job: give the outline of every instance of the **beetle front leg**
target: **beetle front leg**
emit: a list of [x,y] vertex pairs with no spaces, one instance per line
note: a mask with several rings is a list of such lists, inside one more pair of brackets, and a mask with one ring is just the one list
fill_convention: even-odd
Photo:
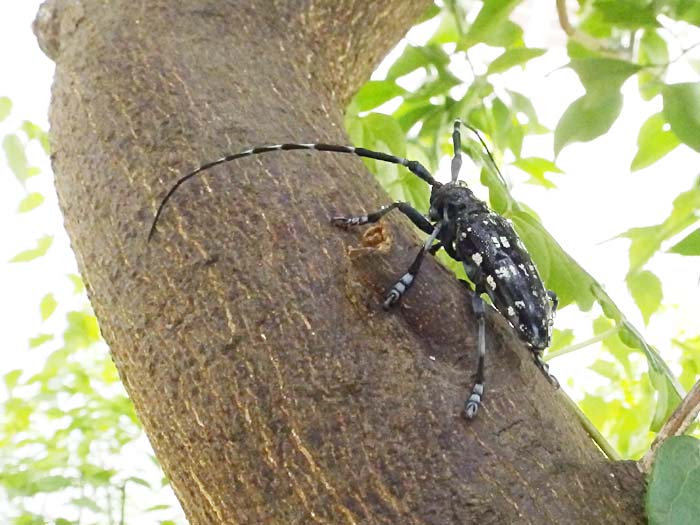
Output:
[[379,219],[393,210],[398,208],[398,210],[409,218],[411,222],[424,232],[430,235],[433,231],[433,225],[417,210],[408,204],[404,202],[397,201],[375,212],[364,215],[352,216],[336,216],[331,218],[331,224],[343,228],[377,222]]

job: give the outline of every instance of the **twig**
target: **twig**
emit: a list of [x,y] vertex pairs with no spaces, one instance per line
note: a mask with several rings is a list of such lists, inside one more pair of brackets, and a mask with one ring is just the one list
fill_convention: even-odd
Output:
[[560,395],[574,414],[588,434],[589,436],[609,459],[615,461],[620,461],[623,459],[614,448],[596,428],[574,401],[562,390],[560,390]]
[[590,49],[606,54],[612,55],[619,58],[620,55],[615,50],[611,49],[597,39],[587,34],[577,30],[574,26],[571,25],[566,8],[566,0],[557,0],[556,4],[559,21],[560,26],[571,39],[577,41]]
[[619,331],[619,326],[615,326],[591,338],[582,342],[559,349],[554,351],[548,352],[546,356],[544,356],[544,360],[548,361],[552,359],[586,347],[597,342],[602,341],[613,335]]
[[668,438],[683,434],[693,422],[700,412],[700,379],[692,388],[658,433],[650,448],[644,456],[638,463],[638,468],[645,473],[649,472],[659,448]]

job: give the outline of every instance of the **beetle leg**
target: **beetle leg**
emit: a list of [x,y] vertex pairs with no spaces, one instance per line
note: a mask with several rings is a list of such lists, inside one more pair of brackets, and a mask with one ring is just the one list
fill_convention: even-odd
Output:
[[424,259],[425,253],[429,252],[434,253],[433,250],[437,251],[438,247],[433,246],[434,243],[442,226],[442,221],[435,226],[435,227],[407,271],[392,287],[387,294],[382,308],[387,309],[397,302],[413,283]]
[[533,356],[536,364],[545,376],[552,386],[559,390],[560,386],[558,380],[554,376],[549,373],[549,366],[544,360],[542,354],[542,350],[532,349]]
[[380,210],[366,215],[356,216],[335,216],[331,218],[331,224],[343,228],[377,222],[382,217],[394,209],[398,208],[400,212],[407,216],[419,229],[428,234],[432,234],[434,228],[430,221],[417,210],[405,202],[398,201],[383,207]]
[[478,355],[477,368],[475,382],[470,395],[465,404],[465,415],[469,420],[474,418],[481,404],[484,391],[484,371],[486,347],[485,342],[485,304],[482,298],[476,292],[472,297],[472,306],[478,325],[477,347]]

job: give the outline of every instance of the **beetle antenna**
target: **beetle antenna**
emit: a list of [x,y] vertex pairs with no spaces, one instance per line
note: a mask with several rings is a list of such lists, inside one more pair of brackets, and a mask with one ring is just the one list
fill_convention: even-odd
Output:
[[181,185],[198,174],[213,167],[245,157],[274,151],[295,150],[314,150],[319,151],[352,154],[362,157],[404,166],[415,175],[433,187],[441,186],[440,182],[436,181],[424,166],[418,162],[389,154],[357,147],[318,143],[286,143],[282,144],[257,146],[234,154],[227,155],[216,160],[202,165],[193,171],[178,179],[166,194],[160,203],[153,220],[148,236],[149,241],[154,235],[158,221],[167,203]]

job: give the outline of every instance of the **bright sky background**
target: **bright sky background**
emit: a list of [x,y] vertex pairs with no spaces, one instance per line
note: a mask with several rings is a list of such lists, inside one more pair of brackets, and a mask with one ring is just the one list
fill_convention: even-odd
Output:
[[[674,256],[655,258],[649,266],[662,279],[664,287],[664,311],[654,317],[646,329],[636,308],[629,298],[623,281],[627,266],[627,240],[603,242],[632,227],[660,223],[670,211],[673,198],[690,187],[699,170],[698,155],[682,145],[663,160],[638,173],[628,173],[635,150],[636,134],[642,122],[661,107],[660,100],[642,102],[633,79],[624,85],[625,105],[622,114],[610,132],[597,141],[565,147],[557,162],[565,174],[552,176],[560,190],[551,191],[519,183],[514,194],[539,212],[546,227],[574,258],[603,284],[628,317],[665,356],[676,355],[669,347],[669,338],[685,331],[695,335],[700,307],[698,280],[700,272],[697,258]],[[51,179],[45,175],[28,180],[27,190],[41,192],[47,199],[39,210],[19,216],[14,212],[25,191],[9,170],[0,153],[0,326],[2,330],[3,358],[0,362],[0,375],[19,367],[37,365],[37,353],[28,352],[27,339],[41,331],[61,331],[63,319],[57,317],[42,327],[38,307],[41,297],[50,290],[67,309],[78,307],[83,299],[72,296],[72,284],[65,276],[77,269],[64,232]],[[15,131],[24,119],[48,128],[47,113],[54,64],[40,51],[30,28],[40,0],[20,0],[0,9],[0,96],[10,97],[14,105],[11,117],[0,125],[0,137]],[[584,92],[572,70],[558,68],[568,61],[563,53],[531,61],[526,72],[513,69],[503,81],[531,98],[544,124],[553,129],[567,105]],[[532,2],[533,10],[525,17],[514,16],[524,28],[529,47],[544,47],[563,44],[564,37],[557,23],[553,2]],[[590,362],[595,352],[586,350],[554,360],[550,366],[563,385],[573,375],[581,388],[601,377],[580,369],[581,362]],[[47,257],[25,264],[6,263],[18,252],[34,246],[37,238],[48,233],[56,237]],[[526,139],[527,155],[551,156],[551,137]],[[569,309],[556,318],[558,327],[574,326],[581,318],[577,310]],[[696,74],[676,67],[671,81],[698,80]],[[515,167],[502,170],[515,182],[523,180]],[[45,157],[38,149],[29,151],[30,163]],[[591,323],[585,320],[580,333],[585,336]],[[42,160],[42,174],[49,174],[49,165]],[[422,36],[414,31],[411,38],[421,42]],[[288,137],[289,141],[311,138]],[[680,50],[671,49],[672,59]]]

